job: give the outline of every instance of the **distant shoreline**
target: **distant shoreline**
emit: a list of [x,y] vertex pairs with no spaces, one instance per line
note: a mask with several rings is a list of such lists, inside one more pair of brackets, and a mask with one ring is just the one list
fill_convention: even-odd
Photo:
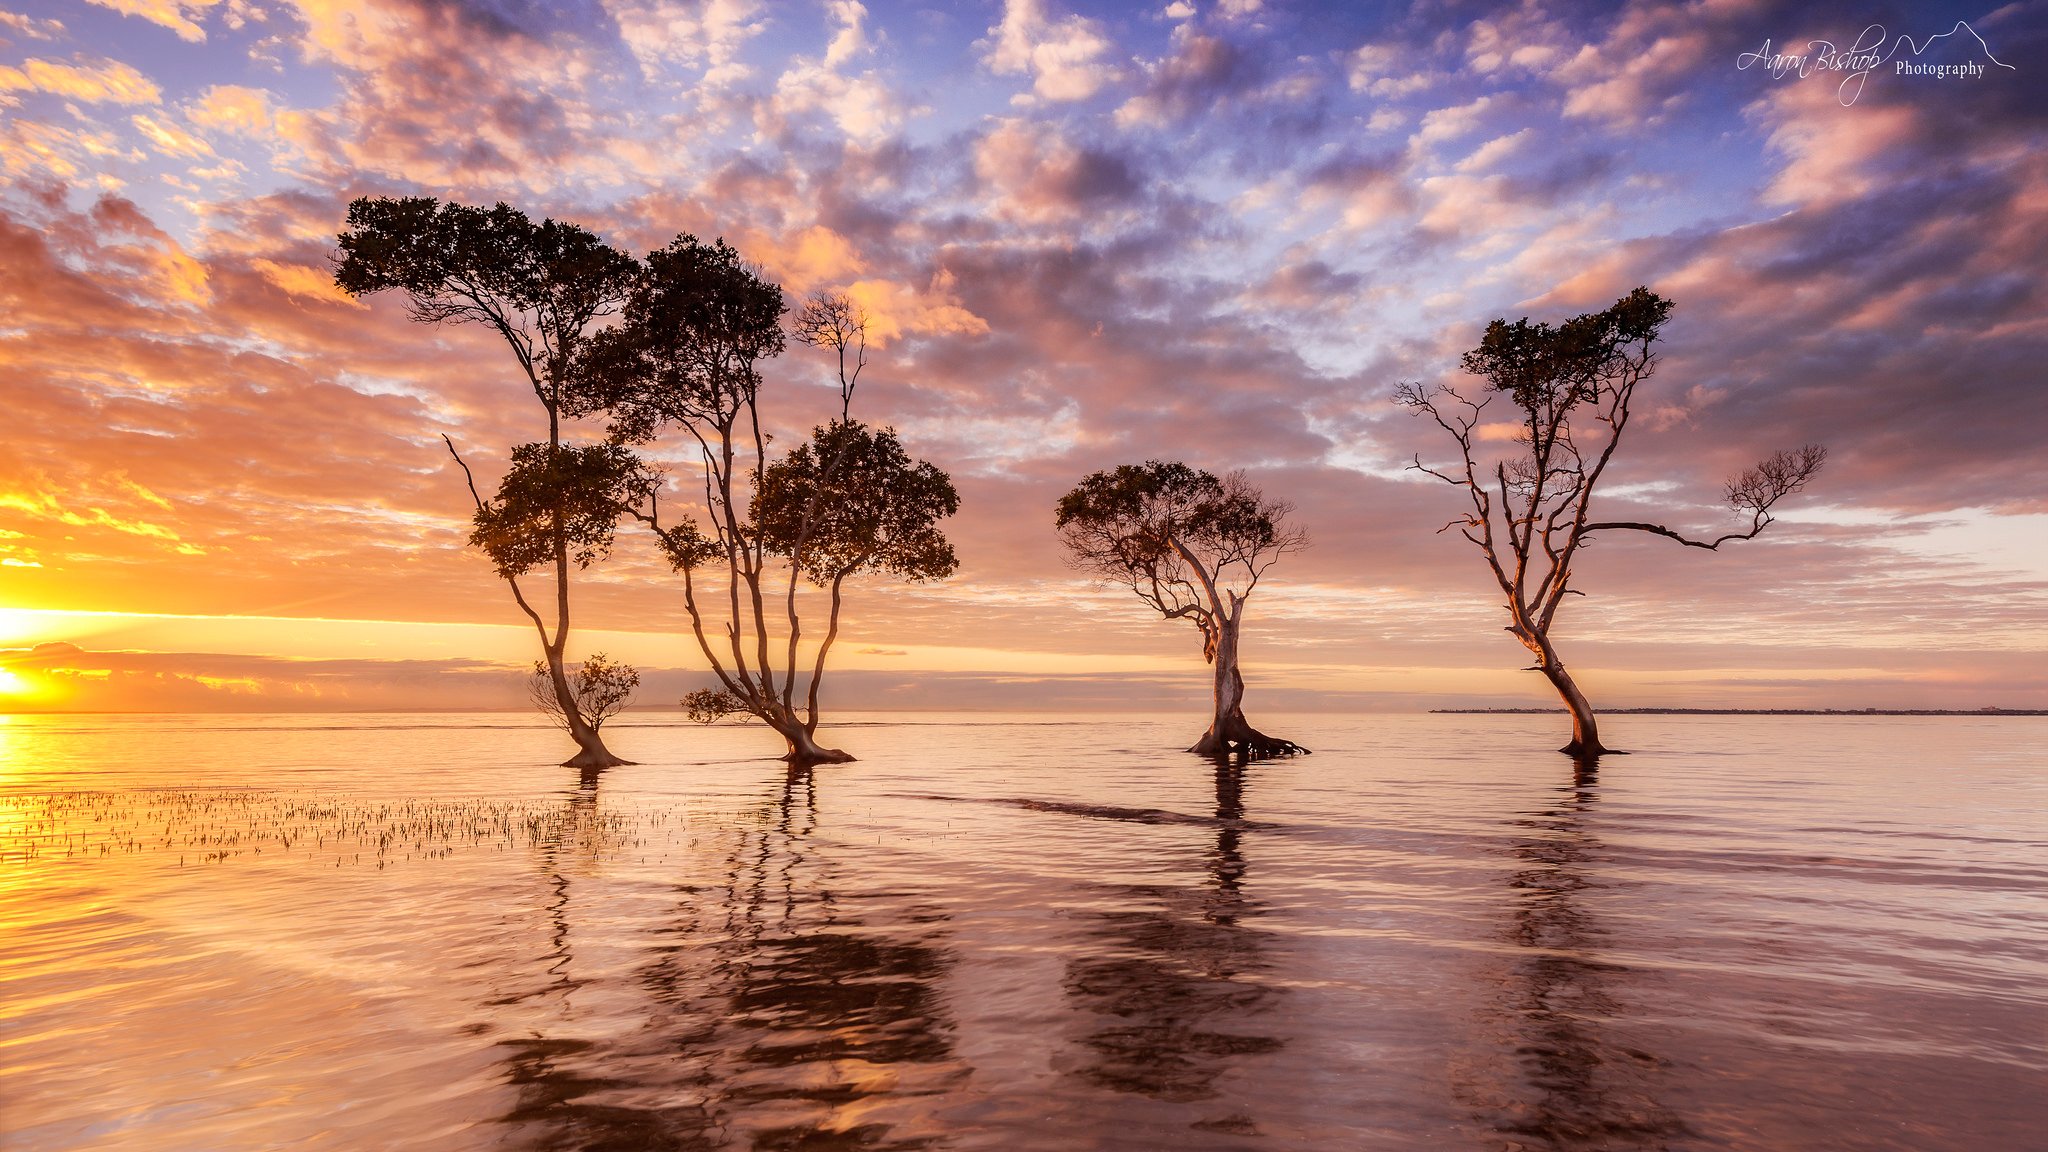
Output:
[[[546,724],[531,707],[502,706],[459,708],[380,708],[301,710],[282,709],[178,711],[63,709],[0,709],[0,717],[153,717],[176,718],[234,717],[275,717],[448,716],[483,715],[532,718],[536,726]],[[1801,716],[1855,717],[1860,716],[2048,716],[2048,709],[1987,708],[1975,709],[1858,709],[1629,707],[1598,709],[1600,715]],[[1062,717],[1080,719],[1161,714],[1157,708],[866,708],[844,708],[843,715],[930,715]],[[1530,707],[1442,708],[1380,712],[1368,710],[1272,708],[1269,714],[1291,716],[1503,715],[1567,715],[1563,708]],[[619,715],[621,719],[676,718],[680,726],[695,726],[673,705],[631,706]]]
[[[1653,707],[1599,709],[1600,715],[1763,715],[1832,716],[2048,716],[2048,709],[1983,708],[1979,709],[1899,709],[1893,708],[1825,709],[1777,708],[1769,709]],[[1441,708],[1429,710],[1431,714],[1478,714],[1482,715],[1565,714],[1564,708],[1517,707],[1513,708]]]

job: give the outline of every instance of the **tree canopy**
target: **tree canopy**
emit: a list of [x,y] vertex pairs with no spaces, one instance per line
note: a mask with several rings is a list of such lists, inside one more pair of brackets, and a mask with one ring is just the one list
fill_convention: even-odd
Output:
[[501,577],[516,577],[555,562],[560,554],[581,569],[610,555],[618,522],[627,508],[643,500],[658,479],[629,449],[609,444],[577,446],[530,443],[514,447],[511,464],[494,497],[477,507],[470,543],[488,554]]
[[1189,618],[1203,631],[1206,652],[1213,654],[1216,639],[1219,592],[1246,596],[1275,560],[1306,545],[1306,535],[1284,524],[1292,506],[1266,497],[1236,472],[1222,478],[1179,462],[1153,461],[1090,474],[1058,501],[1055,524],[1071,562],[1084,571],[1125,584],[1143,601],[1168,618]]
[[538,223],[503,202],[489,208],[442,202],[430,197],[364,198],[350,204],[335,274],[336,286],[356,297],[394,288],[404,291],[412,319],[429,323],[480,323],[495,330],[508,342],[544,405],[555,411],[572,376],[579,337],[594,320],[617,311],[640,272],[637,262],[579,225],[548,219]]
[[707,245],[687,233],[646,257],[643,272],[624,301],[620,323],[595,334],[571,394],[571,415],[602,415],[616,441],[635,444],[649,442],[667,427],[684,427],[703,440],[730,433],[759,390],[758,361],[780,355],[786,344],[780,321],[786,309],[780,287],[765,279],[722,240]]
[[793,558],[812,582],[821,586],[869,570],[915,583],[950,577],[958,558],[937,523],[957,512],[960,499],[947,474],[928,462],[910,460],[893,429],[874,430],[857,421],[836,421],[815,429],[811,438],[762,471],[750,509],[755,523],[772,554]]

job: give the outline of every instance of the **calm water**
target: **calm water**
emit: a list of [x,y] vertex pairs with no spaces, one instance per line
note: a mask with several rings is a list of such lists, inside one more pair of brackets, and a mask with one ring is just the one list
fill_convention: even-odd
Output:
[[871,716],[833,732],[862,762],[788,778],[765,731],[617,721],[613,747],[642,761],[587,786],[545,758],[566,748],[521,716],[0,718],[0,1141],[7,1149],[1969,1149],[2048,1149],[2048,720],[1615,717],[1611,735],[1637,751],[1575,781],[1552,717],[1254,717],[1317,754],[1231,772],[1177,752],[1198,719]]

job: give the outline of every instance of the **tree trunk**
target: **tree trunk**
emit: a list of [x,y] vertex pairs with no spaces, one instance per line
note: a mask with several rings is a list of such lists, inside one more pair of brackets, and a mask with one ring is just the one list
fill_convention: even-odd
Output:
[[614,767],[633,763],[611,753],[604,743],[597,729],[590,728],[577,719],[570,728],[570,734],[579,747],[579,752],[563,765],[587,770]]
[[1217,613],[1217,635],[1212,661],[1214,677],[1214,713],[1211,728],[1187,751],[1206,756],[1227,756],[1234,753],[1249,759],[1303,753],[1308,750],[1289,741],[1269,736],[1250,726],[1243,714],[1244,681],[1238,668],[1239,640],[1243,602],[1239,600],[1230,614]]
[[1583,761],[1614,752],[1600,743],[1595,714],[1590,704],[1545,639],[1538,650],[1539,661],[1538,668],[1559,694],[1571,714],[1573,728],[1572,741],[1559,750]]
[[596,728],[585,722],[576,706],[573,692],[570,688],[560,649],[550,647],[547,651],[549,674],[566,729],[580,750],[563,765],[588,770],[631,764],[609,751]]
[[794,769],[808,768],[820,764],[855,762],[855,758],[842,750],[823,747],[815,741],[813,733],[801,724],[775,719],[767,719],[768,723],[785,738],[789,750],[782,759]]

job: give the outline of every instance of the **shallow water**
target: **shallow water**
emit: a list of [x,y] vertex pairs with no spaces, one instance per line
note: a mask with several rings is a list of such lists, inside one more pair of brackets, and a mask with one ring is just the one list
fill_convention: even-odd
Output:
[[1190,718],[869,715],[832,732],[861,762],[789,778],[766,731],[617,720],[614,748],[641,761],[588,785],[545,761],[560,740],[521,716],[0,717],[0,1142],[6,1149],[1351,1149],[2027,1149],[2048,1139],[2048,721],[2028,718],[1613,717],[1611,735],[1635,750],[1582,779],[1554,752],[1561,717],[1256,717],[1317,753],[1230,771],[1172,750],[1192,738]]

